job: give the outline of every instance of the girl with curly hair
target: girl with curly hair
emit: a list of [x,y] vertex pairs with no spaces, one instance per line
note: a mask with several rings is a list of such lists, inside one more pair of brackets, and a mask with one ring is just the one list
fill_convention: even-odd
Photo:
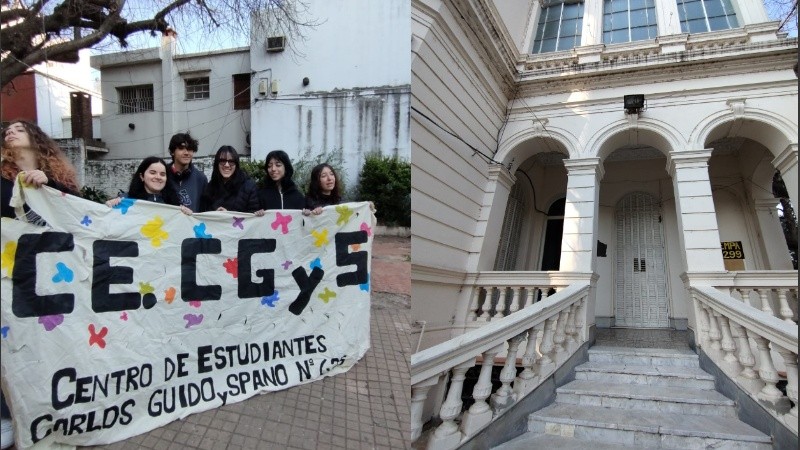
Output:
[[[77,195],[79,190],[75,169],[55,142],[35,124],[24,120],[14,120],[3,130],[2,161],[0,165],[0,171],[2,182],[0,193],[2,197],[1,213],[3,217],[15,218],[14,210],[9,204],[11,197],[14,181],[20,172],[24,172],[24,181],[38,188],[44,184],[70,194]],[[36,222],[35,218],[29,216],[35,215],[26,206],[29,221]]]

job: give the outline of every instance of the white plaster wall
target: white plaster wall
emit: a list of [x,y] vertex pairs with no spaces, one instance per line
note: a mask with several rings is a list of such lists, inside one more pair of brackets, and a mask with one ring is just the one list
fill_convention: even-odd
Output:
[[46,62],[36,66],[35,83],[36,94],[37,124],[50,136],[54,138],[71,138],[71,128],[68,121],[71,114],[70,97],[70,92],[80,91],[92,94],[92,109],[94,114],[102,111],[100,94],[96,80],[92,75],[89,58],[89,50],[81,50],[79,54],[79,61],[73,64],[54,62]]
[[[307,154],[343,151],[348,184],[353,186],[365,155],[376,151],[387,156],[410,157],[408,110],[409,106],[410,62],[408,57],[410,50],[410,1],[335,0],[311,3],[307,18],[320,24],[304,31],[306,37],[302,40],[287,35],[285,52],[266,53],[264,36],[255,36],[251,43],[251,67],[255,72],[254,87],[263,81],[266,86],[278,85],[277,95],[257,95],[259,89],[252,90],[256,101],[252,111],[252,152],[254,158],[263,159],[270,150],[283,149],[294,159]],[[304,77],[309,79],[308,87],[301,84]]]
[[[186,55],[176,55],[172,61],[159,59],[157,48],[137,52],[111,54],[93,58],[93,64],[102,65],[101,72],[104,112],[101,118],[102,140],[107,144],[109,151],[103,159],[141,158],[151,155],[162,156],[169,160],[167,145],[170,138],[175,133],[189,131],[199,142],[198,156],[212,154],[222,145],[232,145],[241,153],[248,154],[245,139],[250,127],[250,111],[233,109],[233,85],[232,74],[249,73],[249,52],[246,48]],[[153,84],[154,94],[154,111],[126,114],[119,114],[117,87]],[[185,101],[185,77],[209,75],[210,90],[208,99]],[[169,79],[163,79],[163,73],[171,74]],[[134,124],[135,128],[131,129],[128,124]]]

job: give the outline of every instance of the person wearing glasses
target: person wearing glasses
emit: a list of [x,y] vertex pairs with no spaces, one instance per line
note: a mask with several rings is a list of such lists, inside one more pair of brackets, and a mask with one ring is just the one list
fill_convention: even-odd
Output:
[[172,160],[168,171],[170,184],[175,188],[180,198],[181,204],[196,212],[200,211],[200,198],[208,184],[207,176],[192,164],[193,158],[198,149],[198,142],[188,133],[178,133],[172,136],[168,147]]
[[305,203],[305,198],[292,179],[294,171],[289,158],[285,151],[279,150],[274,150],[268,154],[265,160],[265,167],[268,178],[264,181],[265,186],[259,190],[259,197],[261,209],[265,210],[282,209],[291,209],[302,210]]
[[233,146],[223,145],[218,150],[215,155],[211,179],[201,197],[200,206],[200,211],[233,211],[255,213],[262,216],[264,210],[260,210],[260,206],[256,184],[239,166],[239,155]]

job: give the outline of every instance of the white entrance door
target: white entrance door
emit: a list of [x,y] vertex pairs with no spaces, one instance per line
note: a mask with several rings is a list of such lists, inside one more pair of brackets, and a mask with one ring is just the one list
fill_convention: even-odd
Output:
[[615,318],[616,326],[651,328],[664,328],[669,326],[664,244],[662,232],[660,209],[655,198],[647,193],[636,192],[626,195],[616,206],[616,228],[617,232],[616,259]]

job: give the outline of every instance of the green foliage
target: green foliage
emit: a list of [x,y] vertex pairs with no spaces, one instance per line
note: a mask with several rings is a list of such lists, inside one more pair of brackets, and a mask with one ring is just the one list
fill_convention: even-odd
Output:
[[[292,160],[292,164],[294,171],[292,178],[299,188],[303,193],[307,192],[310,179],[310,173],[314,166],[321,163],[326,163],[332,166],[337,173],[340,186],[342,187],[343,197],[347,199],[344,175],[343,154],[341,150],[325,151],[319,154],[312,155],[310,150],[304,153],[300,159]],[[254,179],[259,186],[263,186],[265,181],[268,179],[265,169],[265,165],[263,160],[247,160],[243,157],[240,161],[240,166],[250,177]]]
[[377,209],[376,216],[379,223],[388,226],[400,226],[409,227],[411,223],[410,214],[411,206],[410,193],[411,171],[410,163],[395,157],[382,156],[377,154],[367,155],[359,177],[358,201],[372,201]]
[[89,200],[99,203],[105,203],[108,199],[106,193],[98,189],[86,185],[80,189],[80,193],[83,198]]

